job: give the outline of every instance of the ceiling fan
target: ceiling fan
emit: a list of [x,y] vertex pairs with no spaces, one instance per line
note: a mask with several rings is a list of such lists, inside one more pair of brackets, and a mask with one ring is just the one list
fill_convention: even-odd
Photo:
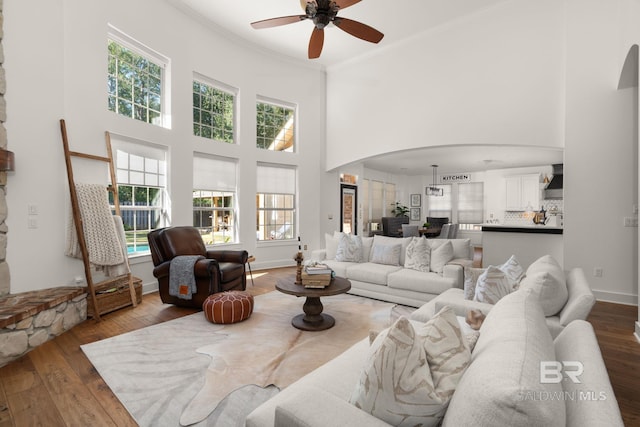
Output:
[[324,28],[331,23],[346,32],[360,39],[374,43],[380,42],[384,36],[384,34],[373,28],[357,21],[337,16],[338,12],[361,1],[362,0],[300,0],[301,5],[305,11],[305,15],[298,15],[286,16],[258,21],[251,23],[251,26],[256,29],[261,29],[285,25],[309,19],[313,21],[314,27],[309,41],[308,54],[309,59],[314,59],[319,57],[322,51],[324,40]]

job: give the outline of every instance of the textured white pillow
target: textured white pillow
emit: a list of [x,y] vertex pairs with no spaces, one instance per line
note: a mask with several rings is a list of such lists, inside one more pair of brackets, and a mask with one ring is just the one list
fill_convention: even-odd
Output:
[[411,242],[407,246],[406,250],[404,267],[407,268],[423,272],[430,272],[429,262],[430,264],[430,252],[431,250],[426,238],[422,237],[413,237]]
[[383,264],[397,266],[401,265],[400,264],[401,243],[396,245],[374,245],[372,249],[371,258],[371,263]]
[[568,299],[568,291],[564,272],[555,259],[548,255],[546,255],[533,262],[527,270],[525,277],[520,281],[520,289],[533,289],[538,296],[539,301],[546,317],[552,316],[557,314],[565,305]]
[[499,267],[505,274],[510,281],[514,290],[517,289],[520,281],[524,275],[525,271],[518,261],[514,254],[506,262]]
[[475,296],[476,285],[479,278],[481,274],[485,272],[485,269],[481,268],[465,267],[464,270],[464,298],[467,300],[473,300]]
[[362,258],[362,241],[359,235],[343,234],[340,237],[336,253],[335,260],[342,262],[361,262]]
[[326,260],[335,260],[338,245],[340,237],[344,233],[336,232],[332,235],[325,232],[325,240]]
[[499,267],[489,266],[484,273],[481,274],[476,284],[474,300],[486,303],[493,304],[497,303],[501,298],[511,293],[512,289],[511,282],[504,272]]
[[444,267],[448,262],[452,260],[454,256],[453,247],[450,241],[447,242],[435,248],[431,249],[430,267],[431,271],[438,273],[442,273]]
[[389,328],[379,334],[370,348],[368,357],[357,385],[349,401],[357,407],[394,426],[438,426],[443,417],[450,399],[460,378],[469,364],[471,357],[466,338],[461,332],[455,313],[447,306],[416,332],[406,317],[401,317]]

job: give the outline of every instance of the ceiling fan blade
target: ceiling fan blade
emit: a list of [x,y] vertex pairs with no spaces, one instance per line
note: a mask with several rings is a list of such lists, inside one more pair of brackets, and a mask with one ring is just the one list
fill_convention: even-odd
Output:
[[315,59],[319,57],[322,51],[324,40],[324,30],[314,27],[309,43],[308,52],[308,59]]
[[380,42],[384,36],[384,34],[373,28],[365,24],[352,20],[346,18],[336,17],[333,22],[337,27],[350,34],[360,39],[374,43]]
[[287,16],[257,21],[250,24],[255,29],[259,29],[268,28],[285,25],[301,21],[307,19],[307,15],[295,15],[291,16]]
[[355,4],[360,2],[362,0],[333,0],[339,7],[341,10],[351,6]]

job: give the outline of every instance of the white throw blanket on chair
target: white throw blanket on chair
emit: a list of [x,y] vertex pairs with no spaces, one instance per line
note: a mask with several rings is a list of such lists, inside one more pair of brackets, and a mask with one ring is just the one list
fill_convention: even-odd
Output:
[[[126,247],[124,240],[124,232],[121,219],[112,215],[108,200],[106,186],[98,184],[75,184],[78,198],[78,204],[83,224],[83,228],[90,264],[98,270],[103,270],[108,276],[115,276],[129,272],[125,257]],[[70,213],[70,219],[67,225],[67,240],[66,255],[77,258],[82,258],[81,252],[72,213]],[[118,233],[118,225],[122,230]]]

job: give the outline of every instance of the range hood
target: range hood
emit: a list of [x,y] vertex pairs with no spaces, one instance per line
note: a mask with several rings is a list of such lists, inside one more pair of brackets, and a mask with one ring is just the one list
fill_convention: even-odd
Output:
[[553,176],[551,180],[545,189],[545,199],[563,199],[563,164],[552,164],[553,172]]

